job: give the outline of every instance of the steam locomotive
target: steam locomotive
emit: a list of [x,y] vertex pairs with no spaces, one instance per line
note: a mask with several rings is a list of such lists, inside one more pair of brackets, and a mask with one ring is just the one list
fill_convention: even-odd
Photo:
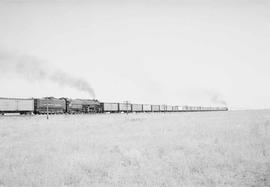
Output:
[[198,106],[200,107],[192,106],[182,106],[160,105],[141,104],[123,103],[119,103],[99,102],[98,100],[90,99],[76,99],[62,98],[46,97],[44,98],[32,98],[28,99],[14,98],[0,98],[0,114],[10,113],[31,114],[70,114],[93,113],[105,113],[138,112],[186,112],[209,111],[226,111],[229,109],[226,107],[206,107]]

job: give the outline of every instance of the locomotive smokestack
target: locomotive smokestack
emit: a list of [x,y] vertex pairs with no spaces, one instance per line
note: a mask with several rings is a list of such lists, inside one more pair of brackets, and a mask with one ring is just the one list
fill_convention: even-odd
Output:
[[66,86],[81,91],[86,92],[91,96],[89,97],[95,98],[95,93],[93,89],[89,83],[85,80],[81,78],[75,77],[69,74],[57,69],[50,67],[46,66],[46,64],[41,60],[35,57],[27,55],[23,55],[15,54],[0,50],[0,72],[4,73],[7,72],[16,74],[30,81],[37,80],[41,81],[48,80],[52,82],[56,83],[61,86]]

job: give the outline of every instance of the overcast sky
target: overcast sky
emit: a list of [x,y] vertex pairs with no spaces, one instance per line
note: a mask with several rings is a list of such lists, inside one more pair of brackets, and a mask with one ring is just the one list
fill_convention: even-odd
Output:
[[[24,77],[6,65],[17,61],[24,64],[29,59],[34,59],[31,63],[43,63],[41,67],[50,71],[60,71],[72,77],[80,78],[90,83],[96,94],[96,98],[102,101],[121,101],[128,100],[135,103],[172,104],[177,105],[219,105],[213,98],[224,99],[230,108],[270,108],[270,88],[268,84],[270,80],[270,5],[269,1],[253,0],[180,1],[161,0],[155,1],[115,1],[111,0],[91,1],[45,1],[1,0],[0,5],[0,66],[1,71],[0,80],[0,97],[37,97],[46,96],[82,98],[92,97],[87,93],[67,86],[61,86],[50,79],[37,79],[33,76]],[[26,73],[31,74],[36,69],[32,68]],[[19,60],[24,56],[28,56],[23,60]]]

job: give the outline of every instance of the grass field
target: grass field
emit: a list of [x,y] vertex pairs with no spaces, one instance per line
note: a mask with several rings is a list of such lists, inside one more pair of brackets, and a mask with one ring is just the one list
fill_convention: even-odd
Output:
[[224,112],[144,114],[61,115],[52,116],[47,121],[45,116],[6,116],[0,117],[0,186],[111,186],[158,186],[162,187],[177,186],[270,186],[270,111],[230,111]]

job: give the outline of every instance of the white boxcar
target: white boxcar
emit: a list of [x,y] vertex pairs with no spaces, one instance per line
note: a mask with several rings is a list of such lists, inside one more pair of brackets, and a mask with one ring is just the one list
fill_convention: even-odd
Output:
[[167,111],[173,111],[173,107],[169,105],[167,105],[166,110]]
[[27,113],[31,112],[31,114],[34,110],[34,99],[26,99],[8,98],[0,98],[0,113],[13,113],[11,112],[20,113]]
[[184,111],[184,110],[183,106],[178,106],[178,110],[179,112]]
[[102,107],[104,112],[118,112],[118,103],[102,103]]
[[160,111],[166,111],[166,105],[160,105]]
[[189,107],[187,106],[182,106],[182,110],[184,111],[188,111],[189,109]]
[[155,112],[159,112],[160,110],[160,106],[158,105],[151,105],[152,107],[152,111]]
[[178,106],[173,106],[173,111],[176,112],[178,111]]
[[152,111],[151,105],[147,104],[144,104],[143,107],[143,111],[148,112]]
[[128,112],[126,111],[131,112],[131,104],[130,103],[126,104],[128,103],[119,103],[119,111],[122,112]]
[[132,111],[135,112],[142,112],[143,110],[143,105],[141,104],[132,104]]
[[189,106],[188,109],[188,111],[193,111],[194,109],[194,107],[193,106]]

